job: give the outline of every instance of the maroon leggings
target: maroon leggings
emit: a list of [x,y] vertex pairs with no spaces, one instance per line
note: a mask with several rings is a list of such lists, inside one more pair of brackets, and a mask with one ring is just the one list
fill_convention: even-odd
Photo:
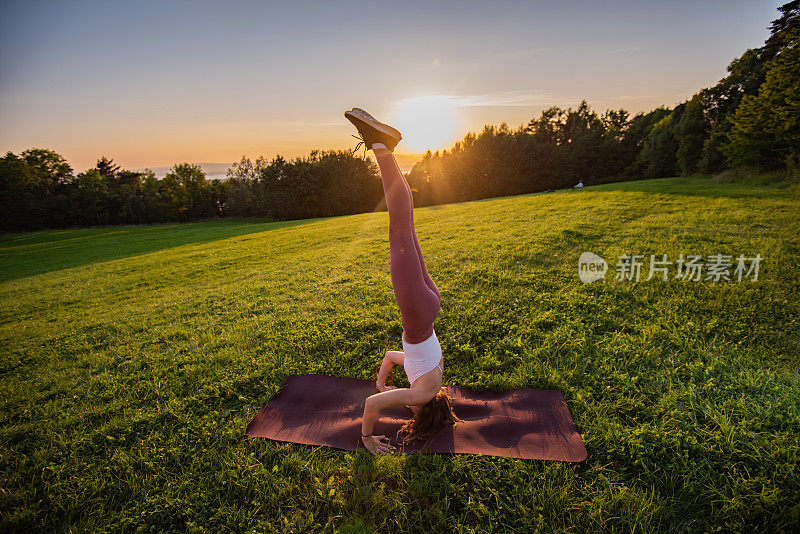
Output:
[[376,158],[380,169],[389,218],[390,271],[394,292],[401,313],[405,342],[413,344],[420,343],[432,335],[434,322],[440,310],[440,298],[439,291],[427,272],[414,227],[412,193],[392,154],[384,154]]

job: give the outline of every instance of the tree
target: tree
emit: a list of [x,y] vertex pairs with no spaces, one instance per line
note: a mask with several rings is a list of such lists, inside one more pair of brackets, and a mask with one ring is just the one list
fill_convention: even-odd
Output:
[[120,223],[127,223],[134,224],[143,222],[140,212],[142,207],[141,198],[141,173],[127,170],[117,170],[113,182],[116,192],[121,204],[119,210],[118,219]]
[[46,191],[50,192],[56,189],[60,185],[68,183],[73,178],[73,171],[71,167],[61,155],[49,149],[42,149],[35,148],[22,151],[20,157],[38,173],[39,180]]
[[704,116],[703,109],[702,96],[699,92],[686,102],[685,109],[680,119],[675,125],[675,133],[678,143],[676,155],[676,162],[682,174],[686,175],[697,171],[703,150],[708,128]]
[[108,189],[106,180],[95,167],[77,175],[73,183],[71,195],[76,207],[76,223],[84,225],[100,225],[109,224],[110,216],[108,209]]
[[8,231],[41,228],[44,222],[45,208],[39,201],[39,177],[35,169],[22,158],[8,151],[5,156],[0,159],[0,230]]
[[97,161],[95,169],[96,168],[100,174],[100,175],[106,178],[114,178],[120,170],[120,166],[113,164],[113,158],[111,161],[104,156],[100,156],[102,157]]
[[204,190],[207,184],[205,174],[199,165],[185,163],[174,165],[171,170],[167,173],[162,181],[162,191],[169,206],[169,217],[184,221],[196,218],[213,216],[209,211],[209,202]]
[[676,175],[678,171],[676,155],[678,147],[678,142],[675,136],[675,124],[680,120],[685,105],[681,104],[671,113],[660,120],[654,125],[649,134],[637,159],[644,170],[644,175],[649,178],[667,177]]
[[800,29],[800,0],[794,0],[779,7],[778,9],[781,13],[780,17],[772,22],[770,28],[770,35],[766,40],[764,48],[770,51],[770,57],[774,57],[787,45],[787,41],[791,41],[791,36],[796,30]]
[[749,95],[745,97],[731,119],[732,127],[727,136],[730,142],[722,147],[722,151],[725,155],[730,165],[755,165],[770,169],[778,168],[784,165],[788,156],[800,153],[800,27],[788,30],[784,38],[785,47],[769,62],[766,79],[755,96]]
[[0,166],[0,209],[2,213],[2,222],[0,228],[7,230],[33,230],[52,226],[53,221],[61,221],[65,205],[63,197],[65,189],[72,179],[72,169],[62,156],[49,149],[32,148],[24,151],[18,156],[8,151]]

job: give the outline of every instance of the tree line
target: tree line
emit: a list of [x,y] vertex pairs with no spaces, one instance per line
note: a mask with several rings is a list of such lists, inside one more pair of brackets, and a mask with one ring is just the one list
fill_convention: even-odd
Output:
[[372,161],[355,157],[348,151],[312,151],[310,156],[289,161],[279,156],[268,162],[262,157],[253,162],[246,157],[231,167],[225,180],[209,180],[199,166],[186,163],[176,164],[161,180],[149,169],[142,172],[124,170],[105,157],[98,160],[96,166],[76,175],[62,156],[49,149],[28,149],[17,155],[10,152],[0,159],[0,230],[8,231],[66,227],[189,221],[219,217],[266,217],[278,220],[287,220],[359,213],[375,209],[383,194],[377,168]]
[[[625,108],[597,113],[583,100],[576,109],[551,107],[515,130],[506,124],[485,126],[480,133],[469,133],[449,150],[426,153],[407,176],[418,206],[566,188],[581,180],[588,184],[696,173],[715,173],[731,167],[751,166],[765,170],[798,169],[800,154],[800,0],[795,0],[778,8],[782,15],[770,25],[770,35],[762,47],[749,50],[729,64],[725,78],[673,108],[662,107],[632,116]],[[138,172],[122,169],[103,156],[93,168],[77,174],[60,154],[48,149],[34,148],[0,158],[0,231],[69,227],[183,221],[220,217],[266,217],[283,220],[351,214],[375,210],[384,198],[378,170],[373,161],[361,159],[346,151],[312,151],[308,156],[287,160],[280,156],[268,161],[262,157],[253,161],[245,157],[230,168],[226,180],[208,180],[199,165],[177,164],[160,180],[149,170]]]

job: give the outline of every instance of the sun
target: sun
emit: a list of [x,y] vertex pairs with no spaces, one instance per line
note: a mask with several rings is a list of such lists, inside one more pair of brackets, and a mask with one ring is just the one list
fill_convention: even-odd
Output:
[[458,129],[458,118],[455,107],[449,98],[442,96],[421,96],[402,100],[396,103],[391,114],[391,124],[399,130],[402,134],[401,148],[418,153],[422,153],[429,149],[434,151],[448,148],[455,142]]

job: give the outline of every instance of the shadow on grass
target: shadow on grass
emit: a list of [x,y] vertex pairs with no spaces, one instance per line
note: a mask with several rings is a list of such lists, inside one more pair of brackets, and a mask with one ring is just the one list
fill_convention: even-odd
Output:
[[140,226],[118,226],[97,228],[44,231],[13,234],[0,234],[0,282],[18,279],[68,268],[135,256],[190,244],[205,243],[249,234],[306,224],[322,219],[309,219],[289,221],[269,222],[263,219],[228,219],[211,221]]

